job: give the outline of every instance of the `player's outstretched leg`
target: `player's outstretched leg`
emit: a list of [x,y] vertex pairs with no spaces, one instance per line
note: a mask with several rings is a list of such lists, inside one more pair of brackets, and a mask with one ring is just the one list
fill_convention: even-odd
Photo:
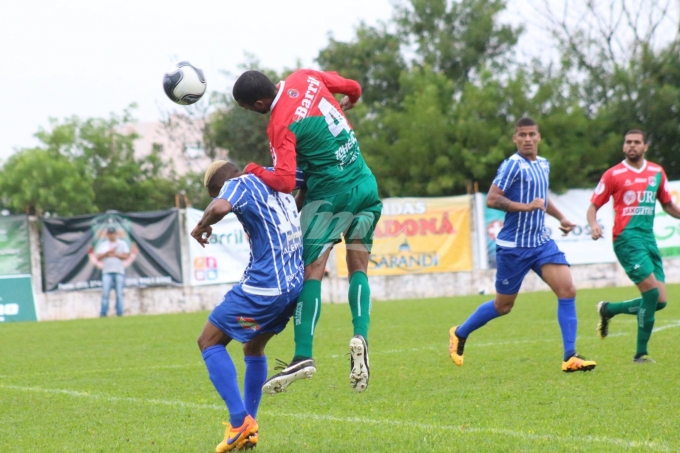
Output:
[[352,315],[353,331],[354,335],[350,341],[349,345],[350,353],[350,373],[349,378],[352,389],[359,393],[363,392],[367,387],[369,381],[370,373],[367,341],[370,322],[371,301],[370,300],[370,287],[366,273],[362,271],[356,271],[351,275],[348,293],[349,304]]
[[[608,329],[611,318],[619,314],[637,315],[639,308],[642,303],[642,297],[634,299],[620,302],[610,302],[602,301],[597,304],[597,309],[599,317],[600,318],[596,329],[600,338],[605,339],[608,335]],[[656,311],[663,310],[667,304],[666,302],[658,302],[656,306]]]
[[282,370],[267,380],[262,387],[262,392],[273,395],[285,391],[288,386],[294,382],[301,379],[311,379],[316,372],[316,368],[314,360],[310,358],[294,361],[288,364],[282,361],[277,359],[278,365],[274,368]]
[[459,326],[452,327],[449,332],[450,336],[450,356],[453,362],[458,366],[462,366],[464,359],[463,355],[465,343],[469,335],[486,324],[491,320],[502,315],[496,310],[494,299],[481,304],[464,323]]
[[370,367],[367,342],[362,335],[355,335],[350,341],[349,347],[350,349],[350,386],[358,393],[364,392],[368,384],[370,375]]

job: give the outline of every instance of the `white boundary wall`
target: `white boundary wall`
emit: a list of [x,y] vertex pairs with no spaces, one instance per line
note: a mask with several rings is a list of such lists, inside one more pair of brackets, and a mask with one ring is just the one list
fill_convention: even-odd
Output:
[[[469,271],[468,272],[396,276],[369,276],[372,300],[393,300],[413,298],[447,297],[478,294],[483,290],[487,294],[493,293],[495,269]],[[182,262],[184,285],[168,287],[126,288],[124,295],[124,315],[175,313],[209,310],[217,304],[232,285],[226,284],[190,287],[188,271],[189,267],[188,239],[185,234],[181,234]],[[99,316],[101,290],[42,292],[41,254],[37,219],[30,218],[31,259],[33,271],[33,282],[37,313],[40,321],[91,318]],[[618,263],[574,265],[570,268],[577,289],[628,286],[632,284]],[[335,258],[332,254],[329,260],[330,276],[324,278],[322,286],[322,301],[328,303],[347,303],[348,279],[335,277]],[[680,283],[680,258],[664,259],[667,283]],[[546,284],[531,271],[524,282],[521,291],[527,292],[549,290]],[[185,213],[180,214],[180,231],[185,232]],[[477,256],[477,241],[473,239],[473,256]],[[473,234],[475,234],[474,214],[471,218]],[[631,288],[631,298],[636,290]]]

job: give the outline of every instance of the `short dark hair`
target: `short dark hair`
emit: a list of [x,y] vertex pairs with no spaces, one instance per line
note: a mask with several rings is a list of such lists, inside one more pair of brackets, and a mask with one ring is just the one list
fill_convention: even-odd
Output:
[[639,134],[642,135],[644,144],[647,144],[647,136],[645,132],[641,130],[637,129],[633,129],[628,131],[624,134],[624,140],[627,135]]
[[520,127],[536,126],[538,129],[538,123],[537,125],[536,121],[529,117],[522,117],[522,118],[518,120],[515,124],[515,128],[516,132]]
[[250,70],[243,73],[237,80],[234,85],[232,92],[234,99],[239,102],[242,102],[248,105],[253,105],[256,101],[264,99],[273,99],[276,95],[276,85],[264,74],[258,71]]
[[116,227],[108,227],[107,230],[107,234],[114,234],[118,231]]
[[230,162],[226,162],[215,169],[208,169],[213,173],[206,175],[205,187],[210,191],[217,191],[224,182],[232,178],[240,172],[239,168],[234,164]]

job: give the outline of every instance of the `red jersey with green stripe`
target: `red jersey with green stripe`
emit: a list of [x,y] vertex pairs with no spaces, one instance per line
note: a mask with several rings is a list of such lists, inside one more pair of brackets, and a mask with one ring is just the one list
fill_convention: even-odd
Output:
[[268,172],[258,165],[249,163],[245,171],[255,174],[274,190],[288,192],[293,190],[296,164],[304,173],[307,186],[307,198],[316,199],[345,192],[361,182],[372,174],[362,158],[355,134],[333,94],[346,94],[353,103],[361,96],[361,87],[356,81],[344,78],[333,72],[325,72],[302,69],[294,72],[278,85],[278,92],[271,106],[271,116],[267,130],[270,141],[270,149],[274,164],[274,172]]
[[614,241],[624,233],[628,237],[628,233],[649,235],[653,233],[653,226],[657,199],[663,204],[672,201],[664,170],[658,165],[645,160],[641,168],[637,169],[631,166],[624,161],[606,171],[602,177],[590,201],[598,208],[606,203],[612,196],[614,200],[615,219],[613,234]]

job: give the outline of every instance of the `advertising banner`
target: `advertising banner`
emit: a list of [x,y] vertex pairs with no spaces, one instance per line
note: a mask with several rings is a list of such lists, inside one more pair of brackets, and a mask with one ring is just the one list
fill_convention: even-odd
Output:
[[31,274],[30,251],[28,220],[26,216],[0,216],[0,276],[9,275]]
[[613,250],[612,241],[613,226],[614,222],[613,207],[611,199],[597,211],[597,220],[603,232],[604,237],[596,241],[592,241],[590,228],[587,221],[586,216],[593,190],[585,189],[572,189],[561,195],[550,193],[549,198],[550,202],[577,226],[565,237],[558,228],[560,223],[553,217],[546,215],[545,225],[548,233],[565,255],[570,264],[612,263],[617,261]]
[[37,319],[31,279],[31,275],[14,275],[10,276],[0,276],[0,323],[22,321],[36,321]]
[[105,258],[100,252],[102,244],[113,239],[124,243],[120,250],[128,250],[127,258],[122,261],[126,277],[126,287],[160,286],[182,283],[181,256],[179,229],[179,210],[173,210],[138,213],[127,213],[109,212],[99,215],[89,215],[70,218],[58,218],[42,219],[42,236],[45,270],[44,287],[45,291],[63,290],[80,290],[101,287],[102,270]]
[[[554,218],[546,214],[545,219],[545,224],[547,232],[566,256],[570,264],[611,263],[617,261],[612,246],[612,236],[614,216],[611,201],[600,208],[597,215],[597,219],[603,231],[604,238],[594,242],[590,235],[590,229],[586,217],[586,213],[589,206],[592,190],[575,189],[567,191],[563,196],[550,193],[549,200],[560,211],[576,226],[567,236],[563,236],[559,228],[559,222]],[[496,249],[495,240],[503,225],[505,212],[485,207],[485,221],[487,237],[488,260],[491,268],[496,268]]]
[[[674,218],[666,213],[657,201],[655,213],[654,231],[658,246],[662,257],[680,257],[680,220]],[[676,205],[680,204],[680,181],[669,181],[668,183],[673,201]]]
[[493,269],[497,268],[496,259],[496,245],[495,240],[502,227],[504,222],[505,212],[499,210],[488,208],[486,205],[486,194],[483,194],[483,201],[484,225],[484,232],[486,239],[485,243],[488,257],[488,267]]
[[[434,198],[392,198],[383,200],[383,210],[374,235],[374,243],[368,266],[369,275],[398,275],[468,271],[472,269],[472,249],[470,229],[470,196],[465,196]],[[345,245],[338,244],[336,253],[338,276],[348,276]]]
[[223,220],[212,226],[212,233],[209,244],[204,248],[189,235],[203,215],[203,211],[187,208],[186,232],[189,237],[190,267],[190,285],[195,286],[225,283],[234,283],[239,281],[250,259],[250,250],[249,241],[241,224],[233,214],[226,215]]

